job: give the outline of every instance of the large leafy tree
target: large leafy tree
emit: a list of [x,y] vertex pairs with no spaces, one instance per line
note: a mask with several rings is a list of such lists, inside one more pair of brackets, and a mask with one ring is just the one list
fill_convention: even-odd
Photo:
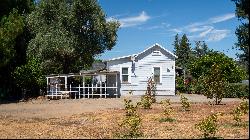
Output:
[[95,0],[77,0],[73,1],[67,0],[42,0],[36,8],[36,10],[31,13],[28,18],[28,23],[35,35],[35,38],[30,41],[28,49],[28,56],[38,58],[41,62],[41,67],[46,74],[55,73],[62,73],[79,72],[79,66],[87,67],[91,65],[95,56],[102,53],[106,50],[111,50],[115,44],[117,37],[116,33],[120,24],[114,21],[106,22],[105,15],[101,8]]
[[117,37],[116,33],[119,27],[119,23],[115,21],[107,22],[103,11],[96,1],[92,0],[41,0],[38,4],[33,12],[26,19],[29,28],[34,36],[34,38],[30,40],[27,50],[28,59],[26,64],[17,68],[13,75],[16,79],[17,85],[23,89],[31,90],[32,95],[38,95],[39,89],[44,89],[45,85],[45,79],[44,75],[55,73],[70,73],[79,72],[80,68],[88,68],[95,59],[95,56],[100,54],[107,50],[111,50],[115,44]]
[[224,54],[222,53],[216,52],[212,52],[196,60],[190,67],[190,71],[193,77],[197,79],[201,77],[202,76],[207,76],[209,77],[211,75],[212,69],[211,69],[213,65],[217,65],[218,68],[222,77],[222,78],[231,83],[240,82],[246,75],[246,74],[236,63],[232,58],[230,58]]
[[0,59],[0,99],[3,98],[17,96],[14,92],[18,93],[12,74],[16,67],[26,63],[26,48],[31,36],[28,30],[25,22],[25,18],[28,13],[32,11],[34,4],[32,0],[1,0],[0,3]]
[[249,69],[249,33],[249,0],[232,0],[235,4],[236,5],[236,9],[235,13],[239,20],[240,22],[241,20],[242,25],[239,25],[236,30],[235,33],[238,39],[238,42],[236,43],[235,44],[238,49],[242,51],[242,53],[238,54],[237,54],[241,62],[242,63],[247,66],[248,71]]
[[208,98],[215,99],[215,103],[218,104],[220,103],[226,91],[228,83],[233,83],[240,82],[246,75],[245,71],[240,68],[233,59],[229,57],[222,53],[216,52],[212,52],[208,54],[197,59],[190,67],[190,71],[193,77],[197,80],[198,84],[201,88],[201,92]]

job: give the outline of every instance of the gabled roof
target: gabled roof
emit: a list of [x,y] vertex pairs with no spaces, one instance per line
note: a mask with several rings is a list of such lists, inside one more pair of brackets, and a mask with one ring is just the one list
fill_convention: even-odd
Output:
[[171,52],[164,48],[160,45],[157,43],[155,43],[155,44],[151,46],[143,51],[139,53],[125,56],[114,58],[108,60],[106,61],[110,61],[124,58],[128,58],[134,56],[132,57],[136,57],[144,53],[150,49],[158,46],[159,47],[163,50],[165,51],[176,58],[179,58]]

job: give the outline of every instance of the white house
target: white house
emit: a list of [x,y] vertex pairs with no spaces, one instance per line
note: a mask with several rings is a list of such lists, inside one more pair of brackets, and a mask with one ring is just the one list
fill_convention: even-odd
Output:
[[107,81],[118,81],[119,91],[121,96],[126,95],[129,91],[133,91],[133,95],[143,95],[147,87],[147,81],[149,77],[154,76],[154,80],[157,84],[157,95],[175,95],[175,59],[178,57],[160,45],[156,43],[156,44],[137,54],[115,58],[111,59],[107,61],[106,67],[108,71],[118,71],[119,73],[117,80],[113,77],[107,77]]

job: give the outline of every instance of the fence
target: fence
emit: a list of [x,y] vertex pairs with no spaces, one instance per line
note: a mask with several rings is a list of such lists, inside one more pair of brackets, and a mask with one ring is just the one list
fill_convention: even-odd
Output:
[[[104,81],[103,83],[92,84],[82,85],[82,87],[79,83],[79,86],[72,86],[71,83],[67,89],[60,88],[60,84],[56,84],[54,88],[48,88],[47,94],[46,97],[49,98],[55,99],[62,98],[60,99],[67,98],[73,99],[88,98],[104,98],[111,97],[115,96],[117,99],[118,95],[118,91],[117,84],[113,84],[113,86],[109,86],[109,88]],[[67,90],[68,89],[70,90]]]

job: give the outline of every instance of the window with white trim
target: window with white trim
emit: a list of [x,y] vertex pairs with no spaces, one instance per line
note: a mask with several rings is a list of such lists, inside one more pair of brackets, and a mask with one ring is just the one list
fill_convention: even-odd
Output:
[[154,71],[153,69],[154,73],[154,82],[156,83],[160,83],[160,75],[161,77],[160,67],[154,67]]
[[128,83],[129,81],[129,68],[127,67],[122,67],[122,78],[121,76],[122,80],[122,83]]

